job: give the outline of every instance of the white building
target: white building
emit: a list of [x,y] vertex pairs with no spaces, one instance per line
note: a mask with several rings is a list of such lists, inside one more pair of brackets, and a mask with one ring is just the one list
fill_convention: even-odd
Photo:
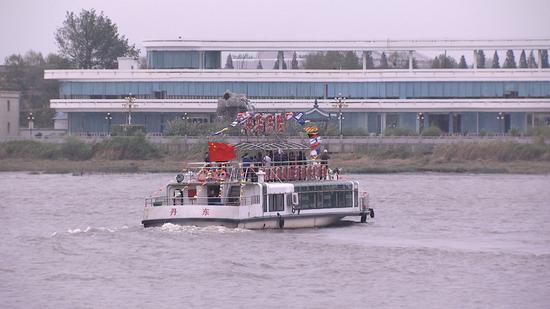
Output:
[[19,93],[10,91],[0,91],[0,138],[19,136],[19,113],[20,109],[19,104]]
[[[478,133],[482,130],[500,133],[513,129],[524,132],[531,126],[544,123],[550,116],[550,70],[542,65],[544,51],[550,49],[550,39],[536,40],[399,40],[369,41],[221,41],[161,40],[143,42],[147,52],[147,69],[91,70],[47,70],[44,78],[60,80],[60,98],[51,100],[51,107],[68,115],[69,132],[91,132],[106,131],[111,125],[125,123],[124,98],[130,93],[136,96],[137,107],[131,116],[135,123],[144,125],[147,132],[163,132],[168,120],[181,118],[184,113],[192,119],[214,119],[218,99],[227,90],[246,95],[259,112],[307,111],[317,98],[320,108],[333,113],[338,111],[334,98],[340,96],[346,97],[344,128],[361,129],[369,133],[381,133],[387,128],[398,127],[417,132],[430,125],[434,125],[446,132],[455,134]],[[275,55],[284,55],[287,64],[294,50],[298,53],[325,51],[354,51],[362,56],[363,69],[351,70],[282,70],[282,62],[277,70],[265,62],[263,70],[249,69],[223,69],[226,60],[221,53],[251,53]],[[518,52],[534,50],[537,57],[538,68],[496,69],[479,68],[475,60],[470,69],[415,69],[412,64],[416,54],[439,54],[445,51],[469,54],[477,61],[478,50],[484,50],[487,55],[497,49],[502,56],[510,49]],[[393,51],[409,56],[408,63],[399,69],[367,69],[368,52],[378,55],[383,51],[389,56]]]

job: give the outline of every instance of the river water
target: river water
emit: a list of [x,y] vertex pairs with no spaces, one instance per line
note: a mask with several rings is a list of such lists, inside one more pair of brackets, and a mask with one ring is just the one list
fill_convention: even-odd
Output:
[[172,175],[160,174],[88,175],[81,176],[15,173],[0,173],[0,294],[0,308],[367,308],[550,308],[550,176],[500,175],[406,174],[354,176],[370,194],[377,218],[370,224],[345,224],[332,228],[273,231],[252,231],[219,227],[202,228],[167,225],[157,228],[144,229],[140,224],[144,197],[161,188]]

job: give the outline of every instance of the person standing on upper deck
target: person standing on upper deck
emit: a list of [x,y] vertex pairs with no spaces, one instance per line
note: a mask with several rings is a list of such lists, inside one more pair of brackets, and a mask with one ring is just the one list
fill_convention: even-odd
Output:
[[330,158],[328,154],[328,153],[327,149],[324,149],[323,152],[320,157],[321,161],[321,164],[326,165],[328,165],[328,161]]
[[272,160],[269,153],[265,153],[267,154],[263,157],[262,162],[263,160],[263,164],[265,167],[269,167],[271,166],[271,162]]

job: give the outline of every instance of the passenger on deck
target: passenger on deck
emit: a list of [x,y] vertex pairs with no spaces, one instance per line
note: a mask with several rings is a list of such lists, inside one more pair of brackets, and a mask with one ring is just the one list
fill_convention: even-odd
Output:
[[296,157],[294,153],[295,152],[290,152],[288,156],[288,160],[290,165],[294,165],[296,164],[295,160],[296,162]]
[[278,149],[276,153],[275,153],[273,158],[274,164],[274,166],[279,166],[281,165],[282,157],[282,150],[280,149]]
[[268,168],[271,166],[271,162],[272,160],[270,156],[270,153],[267,153],[263,158],[263,160],[262,161],[264,166]]
[[245,153],[242,157],[242,167],[244,175],[243,175],[245,180],[247,180],[249,177],[249,171],[248,171],[250,166],[251,160],[247,153]]
[[328,154],[328,153],[327,149],[324,149],[323,152],[320,157],[321,161],[321,164],[326,165],[328,165],[328,161],[330,158]]
[[305,161],[306,159],[304,154],[303,151],[299,151],[298,155],[296,159],[298,161],[297,164],[300,165],[305,165],[306,163]]
[[254,165],[257,167],[259,167],[263,165],[263,154],[260,152],[258,152],[254,160]]
[[287,153],[285,152],[284,151],[281,157],[281,160],[283,165],[289,165],[289,157]]

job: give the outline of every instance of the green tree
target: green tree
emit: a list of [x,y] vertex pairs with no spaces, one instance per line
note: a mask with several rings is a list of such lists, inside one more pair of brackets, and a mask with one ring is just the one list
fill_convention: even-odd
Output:
[[525,50],[522,50],[521,55],[520,53],[519,68],[527,68],[528,66],[526,57]]
[[541,60],[540,58],[541,63],[541,67],[544,68],[549,68],[548,52],[549,51],[545,49],[541,51]]
[[388,61],[392,68],[397,69],[399,69],[404,68],[403,64],[404,60],[402,56],[396,51],[394,52],[392,52],[388,58]]
[[379,68],[382,69],[387,69],[388,67],[388,63],[387,58],[385,52],[382,52],[380,61],[380,65]]
[[491,68],[496,69],[500,68],[499,57],[497,52],[496,50],[493,56],[492,64]]
[[366,54],[366,68],[369,69],[373,69],[374,67],[374,63],[371,51],[367,51]]
[[318,52],[314,53],[310,53],[304,56],[304,68],[307,69],[320,69],[324,68],[325,64],[324,63],[324,54],[321,52]]
[[458,65],[459,70],[460,69],[464,69],[468,68],[465,58],[465,57],[463,54],[460,59],[460,61]]
[[533,50],[531,50],[528,60],[527,64],[528,68],[537,68],[537,63],[534,54]]
[[273,69],[279,69],[279,59],[283,60],[282,61],[282,69],[285,70],[287,69],[286,61],[284,61],[284,53],[283,51],[279,51],[277,55],[277,59],[274,64]]
[[126,56],[129,57],[139,57],[139,50],[133,45],[129,45],[128,41],[124,36],[119,34],[117,26],[108,17],[104,16],[102,12],[98,15],[94,9],[89,10],[82,10],[78,16],[72,12],[67,12],[66,17],[62,27],[58,28],[55,37],[56,42],[59,48],[59,52],[62,57],[69,59],[74,67],[82,69],[112,69],[116,67],[118,57]]
[[347,51],[344,55],[342,61],[342,68],[345,69],[357,69],[361,68],[361,66],[359,62],[359,59],[354,51]]
[[327,51],[325,55],[325,63],[326,69],[342,69],[344,56],[340,52],[336,51]]
[[258,62],[256,69],[263,69],[263,64],[262,66],[261,58]]
[[295,52],[294,51],[293,56],[291,63],[291,69],[298,69],[297,53]]
[[54,80],[46,80],[43,78],[45,69],[65,69],[70,68],[70,62],[66,59],[54,54],[51,54],[44,58],[41,53],[30,51],[23,56],[18,54],[11,55],[5,59],[5,66],[6,72],[4,81],[0,85],[0,89],[18,91],[20,92],[20,105],[21,103],[20,123],[23,125],[27,123],[27,116],[29,112],[33,112],[36,127],[44,128],[53,126],[52,118],[54,114],[53,110],[49,108],[49,100],[58,97],[58,82]]
[[234,69],[233,61],[232,58],[231,54],[229,54],[226,59],[226,63],[224,68],[227,69]]
[[483,50],[478,50],[477,53],[477,67],[480,68],[485,68],[486,62],[486,60],[485,55]]
[[444,55],[446,54],[441,54],[438,56],[436,56],[432,62],[432,68],[457,68],[457,63],[456,61],[453,57],[449,56]]
[[507,50],[506,57],[503,67],[504,68],[517,68],[517,67],[513,50]]

